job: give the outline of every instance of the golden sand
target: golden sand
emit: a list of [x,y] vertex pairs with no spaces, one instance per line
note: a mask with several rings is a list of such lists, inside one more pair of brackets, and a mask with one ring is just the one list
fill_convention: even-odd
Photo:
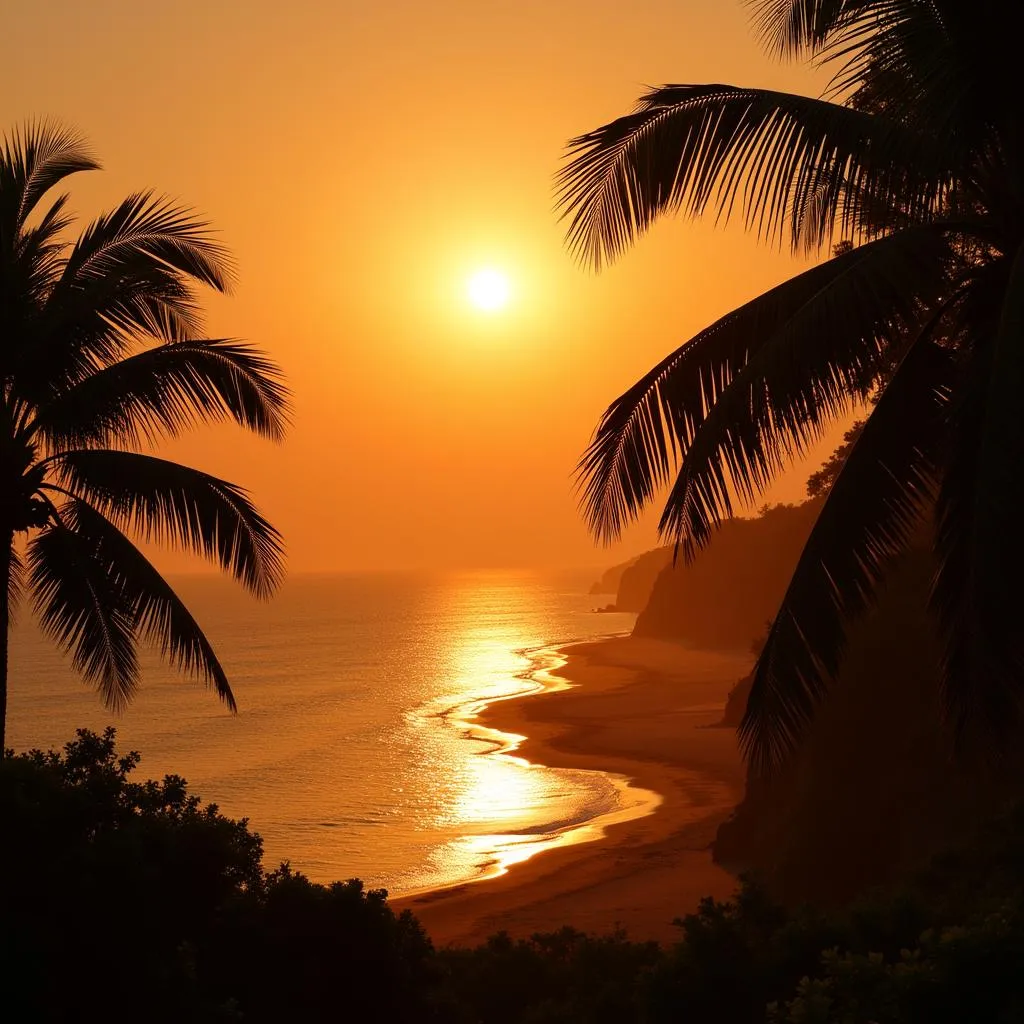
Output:
[[481,726],[525,736],[515,754],[542,765],[613,772],[662,797],[651,814],[605,825],[603,838],[540,852],[499,877],[392,901],[396,910],[411,908],[438,945],[477,943],[500,929],[519,936],[570,925],[587,932],[605,932],[621,926],[635,939],[672,940],[674,918],[695,910],[702,896],[728,897],[735,889],[736,879],[711,861],[710,845],[717,827],[743,795],[743,769],[733,730],[716,727],[730,687],[749,670],[750,654],[692,651],[667,642],[619,638],[565,648],[566,664],[554,672],[572,685],[493,704],[479,716]]

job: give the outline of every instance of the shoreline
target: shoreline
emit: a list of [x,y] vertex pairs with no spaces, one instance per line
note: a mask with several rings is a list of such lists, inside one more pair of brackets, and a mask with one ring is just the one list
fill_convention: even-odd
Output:
[[[580,819],[513,831],[508,842],[495,844],[489,861],[481,863],[478,873],[449,882],[430,884],[395,895],[390,902],[439,897],[450,890],[492,881],[503,876],[514,866],[552,850],[601,840],[610,826],[654,813],[663,800],[659,793],[639,787],[628,777],[590,765],[580,769],[600,775],[616,791],[615,806],[607,810],[599,810]],[[560,768],[540,757],[528,759],[520,754],[523,744],[529,742],[529,737],[509,730],[499,709],[502,704],[569,691],[578,685],[561,674],[574,648],[625,639],[630,634],[620,632],[588,640],[576,640],[525,649],[519,653],[530,660],[531,666],[516,675],[525,684],[521,690],[499,696],[470,698],[434,714],[437,718],[457,730],[462,738],[486,746],[477,756],[505,758],[527,768]]]
[[437,945],[475,943],[502,929],[517,937],[570,925],[584,931],[606,932],[623,926],[634,939],[670,940],[674,933],[673,919],[695,910],[701,896],[724,898],[734,891],[737,879],[712,862],[709,847],[719,823],[728,816],[743,794],[743,772],[733,730],[707,728],[719,720],[728,690],[749,668],[749,653],[693,651],[676,644],[626,636],[543,649],[562,662],[530,672],[542,687],[495,700],[465,718],[466,733],[482,740],[492,733],[500,753],[552,768],[599,771],[640,798],[625,814],[611,812],[565,830],[565,837],[473,881],[400,896],[390,901],[396,910],[411,909]]

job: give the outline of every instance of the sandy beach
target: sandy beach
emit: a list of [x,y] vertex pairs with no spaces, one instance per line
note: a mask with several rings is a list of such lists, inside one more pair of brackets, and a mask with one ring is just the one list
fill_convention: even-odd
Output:
[[733,729],[716,728],[729,688],[750,668],[750,654],[694,651],[670,643],[625,637],[565,647],[566,664],[554,671],[572,687],[497,702],[478,717],[482,726],[527,736],[515,754],[547,766],[613,772],[662,797],[654,813],[608,826],[602,838],[542,852],[495,878],[394,900],[395,909],[411,908],[438,945],[477,943],[500,929],[519,936],[569,925],[593,933],[624,927],[633,938],[671,941],[676,932],[671,920],[695,909],[702,896],[728,897],[735,889],[736,879],[712,862],[709,847],[716,829],[743,795],[743,769]]

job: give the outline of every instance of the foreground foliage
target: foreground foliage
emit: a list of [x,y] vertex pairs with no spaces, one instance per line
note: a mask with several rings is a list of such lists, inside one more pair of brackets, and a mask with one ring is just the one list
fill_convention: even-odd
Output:
[[754,501],[791,459],[869,396],[874,405],[834,479],[758,661],[741,735],[754,767],[772,770],[792,751],[839,671],[849,619],[870,606],[881,579],[933,511],[937,577],[933,602],[945,644],[942,690],[947,716],[959,736],[1015,736],[1024,681],[1024,633],[1020,630],[1024,537],[1016,522],[1024,494],[1017,466],[1024,448],[1024,163],[1024,133],[1015,60],[1015,6],[998,0],[750,0],[768,50],[832,69],[832,86],[826,99],[721,84],[662,86],[642,97],[635,111],[573,140],[560,181],[571,247],[595,266],[618,256],[661,215],[738,216],[764,239],[817,253],[837,237],[857,242],[836,247],[835,255],[723,316],[664,359],[609,407],[581,464],[585,513],[595,534],[609,540],[667,487],[662,534],[692,556],[732,512],[734,498]]
[[0,815],[6,839],[0,845],[0,971],[0,1017],[21,1021],[115,1020],[268,1022],[337,1020],[341,1009],[365,993],[378,1021],[417,1021],[428,991],[430,944],[411,915],[394,916],[382,891],[365,891],[358,881],[319,886],[284,867],[268,873],[261,867],[262,843],[244,821],[233,821],[189,793],[185,781],[177,776],[140,783],[131,778],[138,756],[117,756],[112,729],[101,737],[83,730],[62,754],[33,752],[0,761]]
[[263,871],[259,836],[192,796],[181,778],[135,783],[136,755],[117,756],[112,730],[101,737],[84,731],[60,753],[15,755],[0,762],[0,814],[6,833],[0,848],[0,963],[3,1019],[23,1021],[319,1021],[442,1022],[446,1024],[663,1024],[681,1021],[715,1024],[909,1024],[914,1021],[1001,1023],[1024,1015],[1024,978],[1018,970],[1024,951],[1024,812],[998,822],[972,845],[938,860],[907,889],[837,913],[785,910],[748,883],[731,902],[704,901],[698,912],[681,920],[679,941],[667,949],[622,935],[588,936],[568,928],[522,940],[499,934],[477,948],[435,950],[411,913],[393,914],[382,891],[367,891],[356,881],[321,886],[286,868]]

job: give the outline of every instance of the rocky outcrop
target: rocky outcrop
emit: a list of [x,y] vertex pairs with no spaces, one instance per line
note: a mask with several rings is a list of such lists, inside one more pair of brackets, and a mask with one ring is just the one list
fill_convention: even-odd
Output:
[[739,726],[744,715],[753,680],[753,672],[741,678],[729,692],[720,725],[735,728]]
[[800,505],[771,507],[756,518],[726,520],[709,545],[687,566],[681,557],[674,566],[667,563],[658,576],[648,602],[637,621],[633,635],[672,640],[707,649],[746,649],[765,629],[766,622],[774,617],[798,558],[820,508],[820,501],[811,501]]
[[632,559],[626,562],[620,563],[607,569],[598,580],[593,583],[588,591],[590,595],[617,595],[619,584],[623,572],[636,560]]
[[644,553],[636,559],[623,572],[620,579],[615,605],[618,611],[635,612],[642,612],[650,600],[655,583],[663,569],[671,563],[674,550],[670,547],[662,547]]
[[672,561],[673,548],[661,547],[644,553],[625,563],[612,567],[590,589],[591,595],[611,593],[616,595],[615,602],[597,610],[602,611],[640,612],[646,607],[656,580],[662,569]]

